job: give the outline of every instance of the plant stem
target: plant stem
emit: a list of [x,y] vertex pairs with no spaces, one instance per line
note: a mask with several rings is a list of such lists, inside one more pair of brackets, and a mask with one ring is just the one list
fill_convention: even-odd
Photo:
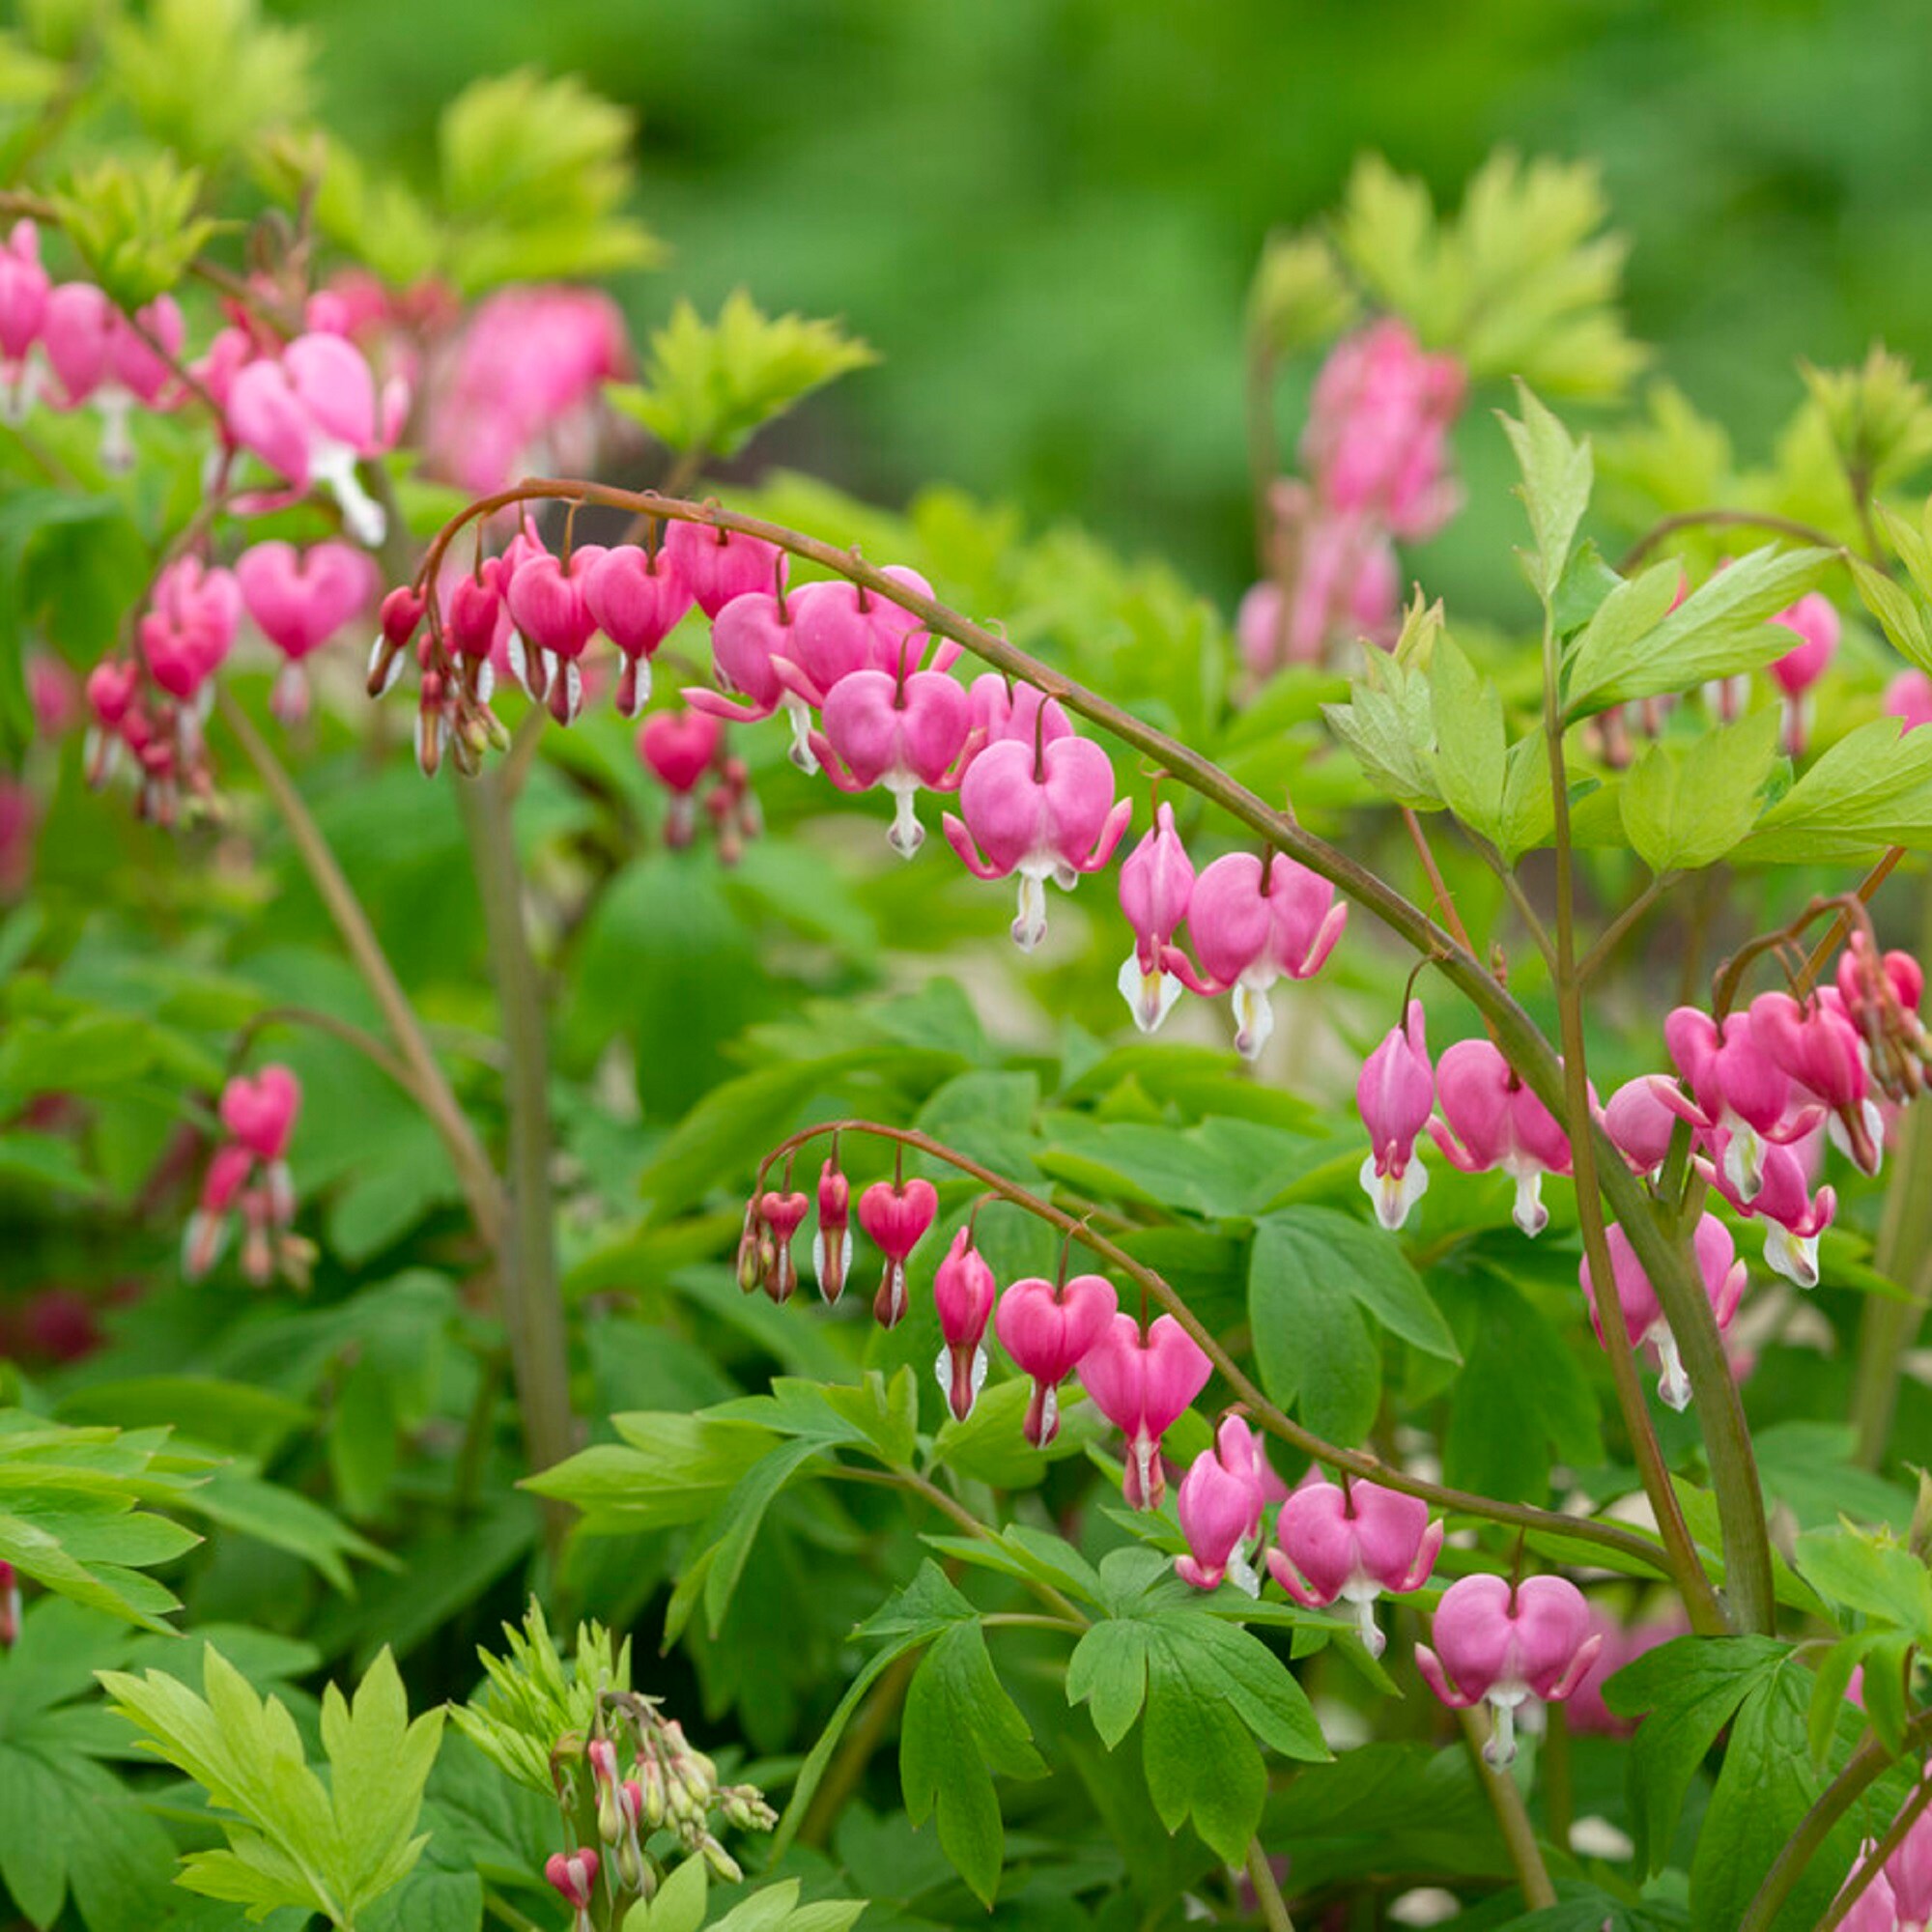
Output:
[[1483,1753],[1486,1726],[1472,1708],[1456,1712],[1477,1776],[1496,1819],[1527,1906],[1534,1912],[1556,1905],[1557,1897],[1520,1793],[1512,1776],[1492,1766]]
[[[757,537],[856,582],[910,611],[932,633],[961,644],[985,664],[1022,680],[1162,766],[1169,774],[1291,858],[1327,879],[1439,969],[1484,1016],[1513,1068],[1551,1112],[1567,1112],[1563,1073],[1555,1050],[1524,1009],[1486,967],[1396,889],[1354,859],[1266,804],[1207,757],[933,598],[921,595],[844,550],[772,523],[717,507],[574,479],[536,478],[469,504],[432,542],[417,579],[433,602],[437,568],[452,537],[472,519],[521,501],[551,497],[594,502]],[[1769,1633],[1774,1615],[1768,1538],[1748,1438],[1712,1315],[1687,1250],[1660,1219],[1646,1186],[1633,1176],[1599,1122],[1592,1127],[1601,1191],[1668,1312],[1692,1385],[1715,1482],[1728,1577],[1728,1605],[1740,1629]]]
[[[1261,1426],[1321,1464],[1476,1518],[1587,1541],[1638,1561],[1664,1577],[1673,1575],[1667,1556],[1653,1540],[1614,1524],[1483,1496],[1422,1479],[1364,1452],[1340,1448],[1312,1434],[1271,1403],[1163,1277],[1071,1213],[919,1130],[894,1127],[859,1118],[820,1123],[788,1138],[767,1156],[767,1165],[814,1135],[869,1133],[932,1155],[980,1182],[990,1192],[1069,1235],[1174,1316],[1207,1354],[1219,1375]],[[931,1501],[974,1533],[985,1533],[975,1518],[942,1491],[920,1478],[840,1467],[836,1473],[856,1480],[913,1483]]]
[[360,902],[288,772],[225,685],[216,685],[216,708],[257,772],[287,827],[296,850],[387,1025],[409,1077],[407,1085],[447,1149],[479,1234],[493,1248],[500,1241],[506,1206],[491,1163],[447,1082]]
[[1610,957],[1621,941],[1651,908],[1677,874],[1654,874],[1641,892],[1622,910],[1601,935],[1577,966],[1577,977],[1579,984],[1586,984]]
[[1676,513],[1660,520],[1626,553],[1617,569],[1626,576],[1661,542],[1677,531],[1698,527],[1736,527],[1754,528],[1792,538],[1801,543],[1835,551],[1845,548],[1831,533],[1811,525],[1779,516],[1741,509],[1710,507]]
[[[1739,1925],[1738,1932],[1770,1932],[1792,1890],[1835,1826],[1856,1802],[1894,1762],[1894,1756],[1875,1734],[1867,1737],[1806,1813],[1776,1859]],[[1902,1755],[1913,1755],[1932,1740],[1932,1712],[1923,1712],[1905,1727]]]
[[921,1657],[917,1649],[902,1654],[881,1674],[859,1716],[845,1735],[813,1796],[796,1833],[796,1842],[802,1845],[820,1845],[857,1785],[901,1702]]
[[1615,1389],[1646,1493],[1671,1559],[1672,1574],[1695,1631],[1721,1634],[1727,1622],[1690,1535],[1653,1427],[1608,1247],[1592,1126],[1595,1113],[1588,1082],[1580,980],[1576,954],[1574,853],[1569,817],[1557,646],[1553,622],[1547,614],[1544,629],[1545,731],[1552,792],[1556,872],[1555,978],[1562,1046],[1565,1095],[1564,1122],[1572,1147],[1579,1227]]
[[1259,1836],[1251,1840],[1246,1857],[1246,1871],[1261,1906],[1264,1922],[1271,1932],[1294,1932],[1292,1917]]
[[[509,1237],[501,1244],[500,1296],[529,1461],[536,1471],[562,1462],[574,1448],[569,1390],[566,1327],[554,1246],[547,1040],[536,965],[529,946],[510,807],[499,772],[491,770],[457,791],[479,887],[507,1057],[505,1090],[509,1133]],[[554,1504],[545,1507],[552,1539],[559,1535],[564,1513]]]
[[1575,1799],[1572,1742],[1564,1704],[1556,1701],[1546,1706],[1546,1732],[1540,1758],[1550,1838],[1562,1852],[1569,1854],[1574,1824]]

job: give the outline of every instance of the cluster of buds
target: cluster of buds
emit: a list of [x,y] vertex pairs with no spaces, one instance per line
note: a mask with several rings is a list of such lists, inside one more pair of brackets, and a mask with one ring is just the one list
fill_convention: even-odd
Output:
[[1467,389],[1464,372],[1452,356],[1425,353],[1402,322],[1385,317],[1336,344],[1316,382],[1300,453],[1309,480],[1280,479],[1268,494],[1267,576],[1247,593],[1236,618],[1237,637],[1243,659],[1257,682],[1287,664],[1320,664],[1332,648],[1363,637],[1383,641],[1392,634],[1400,597],[1394,542],[1422,540],[1439,530],[1460,505],[1460,492],[1449,472],[1447,440]]
[[[740,1882],[743,1870],[718,1835],[723,1827],[770,1833],[779,1819],[755,1786],[722,1783],[714,1761],[688,1742],[679,1721],[663,1717],[654,1700],[626,1691],[605,1691],[600,1700],[597,1733],[585,1742],[566,1738],[552,1755],[557,1796],[572,1835],[598,1841],[550,1858],[546,1878],[585,1925],[601,1881],[614,1908],[655,1895],[664,1874],[647,1848],[653,1833],[668,1830],[688,1854],[701,1858],[723,1883]],[[580,1789],[574,1767],[580,1760],[590,1776],[588,1792]],[[581,1832],[585,1804],[595,1825]]]
[[1417,1645],[1416,1662],[1426,1682],[1444,1704],[1459,1710],[1485,1701],[1492,1711],[1492,1729],[1483,1754],[1493,1766],[1506,1766],[1514,1759],[1516,1716],[1525,1701],[1562,1702],[1576,1690],[1603,1646],[1582,1593],[1566,1578],[1541,1574],[1516,1583],[1491,1573],[1458,1578],[1441,1596],[1432,1620],[1432,1645]]
[[[991,1324],[1003,1350],[1033,1385],[1023,1430],[1030,1444],[1043,1448],[1058,1434],[1061,1385],[1076,1374],[1091,1402],[1126,1436],[1125,1499],[1133,1508],[1157,1508],[1166,1488],[1160,1449],[1165,1433],[1201,1394],[1212,1370],[1208,1354],[1173,1316],[1162,1314],[1146,1326],[1122,1311],[1114,1285],[1097,1273],[1021,1278],[1002,1291],[976,1242],[971,1219],[956,1234],[935,1272],[932,1292],[943,1342],[934,1372],[952,1416],[963,1421],[971,1412],[987,1376],[986,1330]],[[866,1186],[858,1200],[858,1223],[880,1252],[883,1269],[872,1311],[882,1326],[895,1326],[911,1308],[910,1259],[937,1218],[938,1194],[930,1180],[900,1175]],[[749,1202],[736,1263],[740,1285],[748,1293],[761,1288],[775,1300],[787,1300],[798,1285],[791,1248],[811,1208],[806,1193],[792,1188],[788,1163],[781,1186],[761,1188]],[[842,1293],[850,1259],[851,1193],[834,1150],[819,1178],[813,1263],[823,1299],[835,1303]]]
[[299,1082],[288,1067],[270,1064],[255,1077],[236,1076],[224,1088],[217,1110],[227,1137],[210,1162],[197,1206],[185,1229],[183,1265],[188,1279],[204,1277],[215,1264],[236,1217],[242,1226],[242,1267],[248,1280],[263,1286],[279,1274],[298,1284],[305,1282],[312,1256],[310,1245],[291,1233],[296,1202],[286,1155],[301,1102]]
[[1426,1129],[1451,1165],[1465,1173],[1503,1172],[1516,1185],[1513,1218],[1523,1234],[1533,1237],[1548,1225],[1540,1191],[1545,1175],[1571,1173],[1571,1149],[1564,1129],[1488,1037],[1458,1041],[1433,1066],[1429,1054],[1423,1005],[1411,998],[1402,1025],[1392,1030],[1366,1059],[1357,1083],[1357,1106],[1372,1141],[1359,1177],[1383,1227],[1400,1230],[1429,1185],[1415,1144]]
[[658,710],[646,718],[636,736],[639,759],[668,796],[664,835],[667,846],[677,850],[692,844],[697,831],[699,796],[723,865],[735,865],[742,855],[744,843],[762,833],[762,817],[744,759],[728,753],[723,723],[708,714],[688,708]]

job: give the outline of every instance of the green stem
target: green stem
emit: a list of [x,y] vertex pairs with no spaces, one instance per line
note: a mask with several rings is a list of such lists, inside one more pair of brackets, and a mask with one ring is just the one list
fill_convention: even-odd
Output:
[[1271,1932],[1294,1932],[1292,1918],[1260,1838],[1251,1839],[1246,1858],[1246,1871],[1261,1906],[1264,1922]]
[[[537,969],[529,945],[512,815],[499,772],[487,772],[457,790],[481,896],[506,1052],[505,1095],[508,1119],[509,1228],[501,1253],[500,1297],[528,1455],[533,1470],[548,1469],[573,1453],[574,1428],[569,1393],[566,1325],[554,1242],[547,1039]],[[550,1505],[545,1515],[554,1540],[560,1534],[564,1513]]]
[[499,1241],[504,1219],[504,1201],[491,1163],[432,1052],[411,1002],[401,986],[361,904],[290,775],[226,685],[217,685],[216,702],[221,718],[256,770],[289,832],[298,854],[386,1024],[398,1049],[400,1069],[408,1072],[407,1086],[447,1149],[479,1234],[493,1248]]
[[[1732,508],[1707,507],[1673,514],[1659,521],[1625,554],[1618,566],[1619,574],[1627,576],[1666,537],[1681,530],[1698,527],[1734,527],[1754,528],[1790,538],[1800,543],[1834,551],[1844,548],[1831,533],[1815,526],[1773,514]],[[1883,554],[1875,547],[1871,561]]]
[[1723,1632],[1727,1624],[1689,1532],[1652,1424],[1627,1319],[1616,1285],[1606,1235],[1592,1127],[1595,1112],[1588,1081],[1581,989],[1576,952],[1574,853],[1570,828],[1554,624],[1546,616],[1544,635],[1546,740],[1553,800],[1556,876],[1555,933],[1555,982],[1563,1054],[1564,1118],[1572,1148],[1579,1226],[1615,1389],[1646,1493],[1671,1559],[1672,1573],[1695,1630],[1711,1634]]
[[1533,1912],[1554,1907],[1558,1899],[1520,1792],[1510,1773],[1492,1767],[1483,1753],[1487,1727],[1473,1708],[1456,1712],[1474,1768],[1501,1833],[1526,1904]]
[[[1770,1932],[1799,1880],[1838,1823],[1855,1803],[1895,1761],[1894,1755],[1874,1733],[1861,1743],[1837,1776],[1807,1811],[1776,1858],[1739,1924],[1738,1932]],[[1932,1712],[1925,1712],[1906,1726],[1900,1755],[1914,1755],[1932,1741]]]
[[[1148,757],[1282,853],[1327,879],[1419,953],[1435,958],[1444,977],[1481,1011],[1512,1066],[1551,1112],[1568,1112],[1563,1074],[1554,1047],[1494,976],[1405,895],[1353,858],[1266,804],[1207,757],[938,601],[912,591],[853,554],[775,524],[717,507],[578,480],[537,478],[467,506],[432,542],[417,579],[433,594],[438,565],[452,537],[469,521],[524,500],[572,498],[753,536],[846,578],[913,612],[931,633],[956,641],[988,666],[1025,681]],[[1692,1384],[1720,1520],[1731,1612],[1744,1631],[1770,1632],[1774,1615],[1768,1535],[1749,1440],[1711,1310],[1688,1252],[1659,1219],[1647,1188],[1631,1172],[1600,1124],[1591,1129],[1602,1193],[1664,1305]]]

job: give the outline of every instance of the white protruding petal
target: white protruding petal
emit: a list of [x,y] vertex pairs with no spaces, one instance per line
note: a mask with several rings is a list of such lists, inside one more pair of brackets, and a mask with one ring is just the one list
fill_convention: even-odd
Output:
[[1385,1652],[1386,1636],[1376,1619],[1376,1597],[1366,1596],[1357,1599],[1353,1605],[1360,1640],[1372,1658],[1378,1658]]
[[1077,889],[1080,875],[1077,868],[1061,859],[1053,865],[1051,875],[1055,884],[1064,892],[1070,893]]
[[1151,1034],[1158,1029],[1179,1000],[1183,989],[1181,982],[1173,975],[1159,972],[1149,974],[1142,971],[1136,952],[1130,951],[1122,964],[1117,979],[1117,985],[1141,1032]]
[[913,781],[890,780],[886,781],[895,797],[895,819],[888,836],[889,844],[904,859],[911,859],[923,843],[925,833],[916,814],[917,784]]
[[520,633],[512,629],[505,641],[505,656],[512,674],[521,688],[528,695],[534,695],[531,680],[531,656]]
[[298,662],[291,661],[284,665],[274,680],[269,700],[271,713],[284,724],[294,726],[306,718],[309,710],[310,689],[305,671]]
[[1674,1337],[1666,1323],[1661,1321],[1653,1324],[1645,1339],[1655,1347],[1660,1364],[1659,1394],[1665,1406],[1680,1413],[1687,1409],[1691,1400],[1691,1387]]
[[357,472],[355,452],[346,444],[325,440],[310,447],[310,471],[313,479],[321,483],[337,501],[350,534],[368,549],[382,544],[386,530],[386,516],[382,506],[365,490]]
[[1732,1117],[1725,1122],[1730,1130],[1730,1137],[1725,1150],[1723,1163],[1726,1177],[1740,1202],[1749,1204],[1761,1190],[1764,1151],[1762,1139],[1755,1130]]
[[479,703],[487,705],[496,690],[497,672],[493,662],[487,658],[478,663],[476,674],[476,695]]
[[1047,922],[1043,879],[1032,873],[1022,872],[1018,877],[1016,916],[1011,926],[1011,936],[1016,946],[1024,952],[1033,952],[1046,935]]
[[811,722],[810,710],[804,700],[793,694],[788,694],[783,700],[792,734],[788,756],[795,767],[807,776],[816,776],[821,766],[810,740]]
[[130,394],[117,385],[108,385],[96,391],[95,403],[101,419],[101,434],[99,455],[103,468],[113,473],[124,473],[134,466],[135,452],[129,426],[132,399]]
[[1226,1579],[1250,1598],[1259,1599],[1262,1582],[1246,1545],[1238,1545],[1230,1556],[1226,1571]]
[[1376,1157],[1373,1151],[1365,1157],[1359,1172],[1360,1183],[1372,1202],[1378,1221],[1387,1231],[1396,1232],[1404,1226],[1410,1211],[1426,1192],[1429,1184],[1428,1171],[1419,1157],[1411,1157],[1402,1175],[1378,1173]]
[[1483,1758],[1493,1768],[1501,1770],[1512,1764],[1517,1754],[1515,1732],[1515,1703],[1492,1700],[1492,1735],[1483,1747]]
[[1041,1406],[1042,1440],[1051,1441],[1057,1431],[1060,1411],[1059,1384],[1050,1384],[1044,1389]]
[[387,695],[402,676],[409,654],[408,649],[396,649],[388,656],[385,668],[384,653],[390,650],[386,637],[379,630],[372,647],[369,663],[369,675],[374,676],[380,668],[383,672],[381,685],[374,695],[379,698]]
[[1765,1230],[1764,1258],[1769,1266],[1801,1289],[1809,1290],[1816,1287],[1820,1278],[1817,1262],[1818,1237],[1799,1237],[1777,1223],[1767,1221]]
[[1533,1239],[1548,1226],[1549,1215],[1541,1199],[1542,1169],[1531,1169],[1515,1175],[1516,1197],[1512,1217],[1521,1233]]
[[552,667],[552,680],[561,679],[564,692],[564,724],[574,723],[581,713],[583,692],[583,682],[581,668],[576,659],[562,660]]
[[1250,1061],[1258,1059],[1273,1030],[1274,1018],[1266,991],[1243,980],[1237,981],[1233,990],[1233,1004],[1237,1025],[1235,1044],[1241,1056]]

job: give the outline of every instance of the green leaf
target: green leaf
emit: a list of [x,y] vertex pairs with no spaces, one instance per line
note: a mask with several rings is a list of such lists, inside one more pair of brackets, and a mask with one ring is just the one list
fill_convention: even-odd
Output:
[[870,365],[879,358],[866,343],[845,335],[836,323],[809,320],[795,314],[768,318],[741,288],[726,298],[715,323],[705,324],[687,300],[678,302],[667,326],[653,334],[642,384],[610,384],[606,393],[614,409],[638,421],[673,451],[735,456],[758,429],[787,411],[807,395],[843,374]]
[[670,1872],[653,1899],[633,1904],[623,1922],[623,1932],[700,1932],[705,1917],[708,1883],[706,1861],[701,1856],[689,1858]]
[[1635,630],[1634,623],[1662,595],[1662,585],[1636,592],[1673,565],[1659,565],[1630,585],[1631,604],[1609,622],[1609,614],[1624,593],[1614,593],[1577,639],[1566,668],[1566,706],[1573,718],[1634,698],[1691,690],[1705,682],[1761,668],[1790,648],[1790,633],[1766,622],[1816,584],[1836,554],[1820,549],[1782,550],[1765,546],[1719,571],[1647,629]]
[[1150,1626],[1137,1620],[1112,1618],[1094,1625],[1079,1641],[1068,1662],[1065,1687],[1069,1705],[1087,1704],[1096,1731],[1109,1750],[1115,1749],[1139,1716],[1147,1695],[1149,1656],[1153,1640]]
[[1520,418],[1500,417],[1523,478],[1519,493],[1525,505],[1536,548],[1533,561],[1526,566],[1532,584],[1547,607],[1552,604],[1567,568],[1578,526],[1589,501],[1594,477],[1589,440],[1574,441],[1556,417],[1520,379],[1516,386]]
[[908,1814],[916,1827],[937,1813],[939,1839],[952,1863],[981,1902],[990,1907],[996,1895],[1004,1852],[1004,1833],[993,1776],[1038,1777],[1046,1774],[1026,1722],[996,1677],[978,1621],[954,1625],[936,1640],[915,1673],[907,1692],[900,1744],[901,1779]]
[[770,1431],[743,1423],[712,1420],[685,1414],[646,1412],[612,1417],[623,1443],[594,1445],[550,1469],[525,1479],[522,1486],[538,1494],[571,1502],[583,1513],[585,1534],[622,1534],[701,1520],[711,1513],[776,1443]]
[[1781,712],[1769,707],[1731,724],[1709,731],[1694,745],[1680,750],[1658,740],[1646,748],[1627,776],[1619,795],[1622,819],[1632,846],[1655,873],[1692,870],[1714,864],[1743,842],[1754,825],[1777,757]]
[[[1620,1715],[1642,1718],[1630,1750],[1629,1780],[1640,1872],[1660,1870],[1669,1851],[1691,1778],[1743,1702],[1788,1662],[1790,1647],[1763,1637],[1716,1638],[1685,1636],[1657,1647],[1612,1676],[1604,1688],[1606,1704]],[[1804,1755],[1802,1714],[1797,1755]]]
[[256,0],[154,0],[142,19],[121,17],[111,25],[106,41],[116,86],[130,102],[147,133],[201,163],[226,160],[267,128],[298,119],[307,108],[313,39],[306,31],[263,22]]
[[[1855,554],[1848,555],[1854,582],[1868,611],[1877,619],[1887,638],[1910,662],[1923,669],[1932,670],[1932,634],[1922,603],[1910,590]],[[1923,548],[1923,540],[1915,532],[1911,538],[1916,547]]]
[[1858,863],[1884,846],[1898,844],[1916,850],[1932,849],[1932,745],[1924,733],[1904,731],[1898,720],[1883,719],[1858,728],[1824,753],[1759,819],[1755,830],[1738,849],[1740,860],[1765,864]]
[[1447,1361],[1461,1360],[1455,1337],[1394,1237],[1351,1215],[1322,1207],[1293,1207],[1259,1219],[1250,1261],[1248,1301],[1254,1350],[1264,1386],[1276,1403],[1298,1405],[1304,1422],[1328,1439],[1349,1442],[1364,1439],[1380,1403],[1381,1351],[1363,1316],[1422,1351]]
[[1508,749],[1501,700],[1493,683],[1478,674],[1461,650],[1445,633],[1437,641],[1429,670],[1435,738],[1434,770],[1442,800],[1457,817],[1492,843],[1499,843]]
[[1800,1573],[1826,1600],[1898,1628],[1921,1644],[1932,1644],[1932,1570],[1890,1531],[1869,1532],[1849,1525],[1809,1531],[1798,1538],[1795,1560]]
[[[201,177],[194,169],[184,169],[171,154],[163,153],[136,167],[118,157],[103,159],[77,174],[52,198],[61,222],[93,277],[123,310],[132,313],[180,282],[192,260],[214,231],[213,221],[193,215],[201,192]],[[183,5],[205,4],[207,0],[180,0]]]

